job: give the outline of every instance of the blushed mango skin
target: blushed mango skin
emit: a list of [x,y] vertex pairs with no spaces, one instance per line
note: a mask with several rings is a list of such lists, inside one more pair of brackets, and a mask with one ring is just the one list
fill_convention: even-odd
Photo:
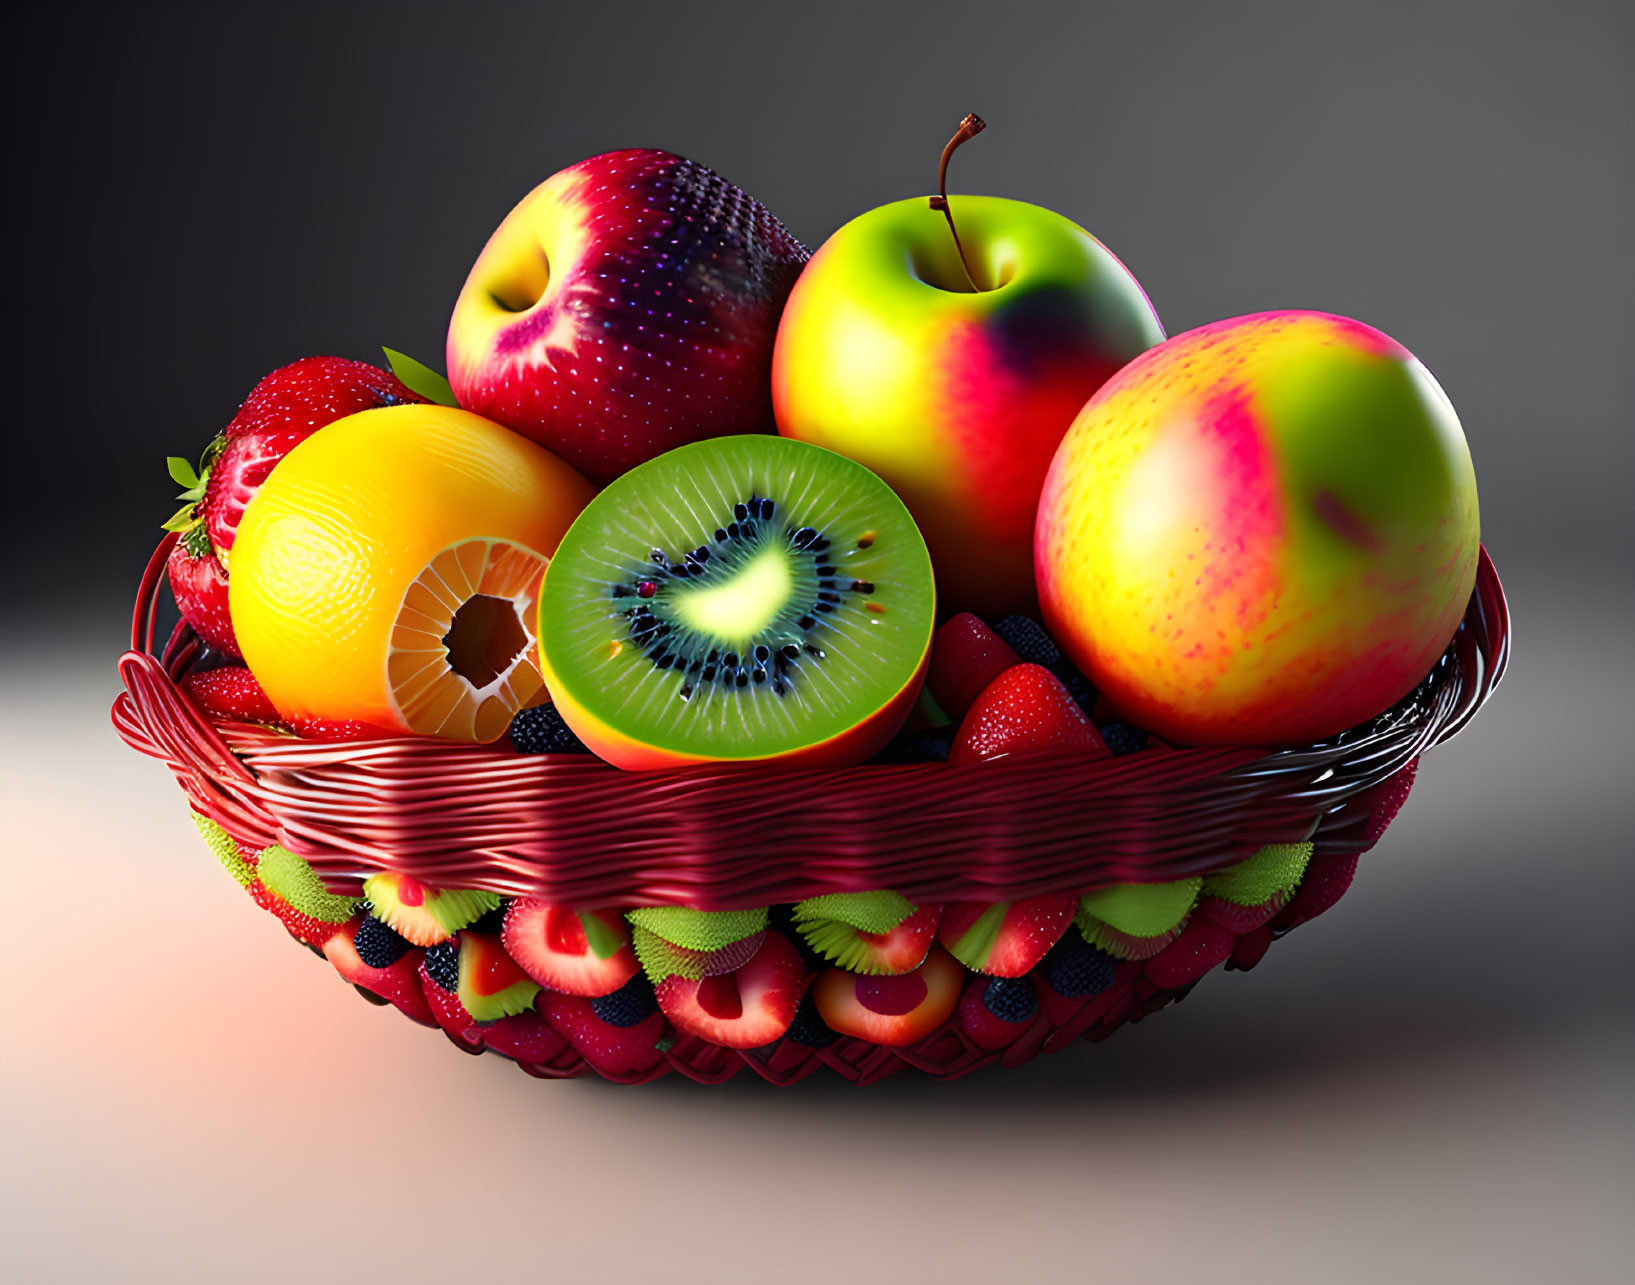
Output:
[[1038,494],[1056,446],[1087,399],[1124,363],[1163,339],[1162,325],[1139,284],[1117,258],[1084,229],[1051,210],[1004,198],[954,195],[949,198],[980,291],[971,291],[944,217],[922,197],[890,203],[857,217],[833,234],[803,270],[785,308],[774,347],[771,390],[779,433],[848,455],[881,476],[907,504],[931,551],[943,613],[969,610],[988,617],[1033,610],[1032,545]]
[[1055,455],[1043,487],[1036,528],[1035,565],[1044,620],[1057,641],[1126,719],[1177,745],[1291,746],[1326,738],[1381,713],[1412,690],[1451,641],[1473,591],[1480,540],[1477,488],[1468,445],[1452,405],[1429,371],[1400,344],[1360,322],[1317,312],[1284,310],[1230,319],[1178,335],[1130,362],[1083,408]]

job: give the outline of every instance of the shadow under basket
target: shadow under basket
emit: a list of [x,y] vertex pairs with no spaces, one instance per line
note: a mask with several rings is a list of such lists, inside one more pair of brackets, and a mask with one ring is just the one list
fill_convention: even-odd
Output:
[[140,589],[112,722],[128,745],[168,765],[196,813],[230,835],[242,862],[276,844],[307,861],[331,893],[358,897],[364,878],[391,870],[436,889],[473,889],[579,909],[676,905],[708,910],[781,907],[824,894],[894,889],[916,904],[1013,901],[1127,884],[1161,883],[1221,872],[1271,844],[1313,844],[1300,884],[1257,923],[1199,905],[1173,940],[1145,959],[1110,959],[1095,985],[1062,995],[1041,966],[1030,973],[1035,1001],[1005,1014],[1018,1019],[976,1031],[966,1015],[990,979],[968,970],[964,1000],[932,1033],[900,1047],[839,1035],[810,1020],[760,1048],[727,1048],[653,1020],[647,1055],[608,1057],[585,1002],[543,991],[534,1009],[484,1024],[473,1020],[428,978],[423,960],[406,971],[415,994],[364,994],[443,1030],[466,1051],[498,1051],[538,1077],[590,1074],[636,1083],[671,1073],[719,1083],[747,1068],[776,1083],[793,1083],[823,1066],[861,1084],[910,1068],[948,1079],[994,1063],[1010,1066],[1083,1038],[1096,1040],[1184,995],[1211,968],[1250,969],[1278,936],[1331,906],[1406,797],[1420,753],[1460,732],[1497,687],[1509,658],[1508,612],[1499,579],[1484,548],[1471,601],[1448,651],[1414,692],[1382,717],[1322,744],[1294,750],[1156,748],[1111,759],[1015,756],[960,767],[934,762],[813,770],[718,765],[629,774],[587,755],[517,754],[507,742],[476,747],[415,738],[313,743],[261,725],[213,721],[177,686],[205,653],[184,623],[155,651],[155,618],[172,536],[155,551]]

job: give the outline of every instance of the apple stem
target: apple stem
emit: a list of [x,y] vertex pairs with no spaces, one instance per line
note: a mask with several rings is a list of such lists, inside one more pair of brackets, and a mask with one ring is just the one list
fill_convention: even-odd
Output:
[[957,131],[943,150],[939,170],[939,195],[929,198],[930,207],[944,214],[951,232],[962,267],[973,291],[980,292],[963,249],[946,192],[946,174],[950,158],[963,143],[985,129],[987,125],[982,118],[974,114],[967,114],[961,122]]

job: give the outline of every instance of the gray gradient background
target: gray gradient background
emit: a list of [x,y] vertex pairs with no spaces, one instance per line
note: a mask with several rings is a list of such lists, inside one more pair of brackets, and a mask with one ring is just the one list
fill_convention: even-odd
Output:
[[[13,27],[6,97],[11,222],[6,532],[12,605],[0,620],[6,977],[0,1227],[17,1280],[230,1279],[408,1277],[422,1255],[504,1277],[629,1279],[607,1256],[631,1252],[667,1280],[976,1280],[1108,1273],[1149,1280],[1626,1279],[1635,1178],[1629,638],[1631,430],[1635,425],[1635,24],[1623,3],[807,6],[497,6],[122,12],[54,5]],[[262,372],[312,351],[365,356],[385,342],[439,363],[448,308],[485,236],[530,185],[579,156],[618,146],[663,146],[703,160],[759,196],[813,247],[852,214],[928,187],[945,136],[973,108],[993,127],[956,160],[952,186],[1040,202],[1085,223],[1139,275],[1171,331],[1259,308],[1311,306],[1355,315],[1390,332],[1427,361],[1461,411],[1481,479],[1484,528],[1519,620],[1513,677],[1469,735],[1430,756],[1405,814],[1332,916],[1284,941],[1252,976],[1212,976],[1187,1003],[1103,1044],[946,1087],[900,1079],[875,1088],[539,1085],[358,1002],[212,869],[163,770],[120,747],[105,723],[127,600],[172,495],[161,457],[198,451]]]

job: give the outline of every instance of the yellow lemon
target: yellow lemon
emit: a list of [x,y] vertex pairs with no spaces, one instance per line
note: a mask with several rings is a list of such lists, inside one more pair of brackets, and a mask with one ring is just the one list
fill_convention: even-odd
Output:
[[573,468],[537,445],[470,412],[437,405],[407,405],[366,410],[330,424],[289,451],[246,507],[235,542],[229,588],[230,611],[244,659],[281,715],[292,721],[355,720],[390,732],[427,734],[465,742],[490,742],[504,733],[515,711],[543,697],[534,632],[540,589],[548,559],[594,490]]

